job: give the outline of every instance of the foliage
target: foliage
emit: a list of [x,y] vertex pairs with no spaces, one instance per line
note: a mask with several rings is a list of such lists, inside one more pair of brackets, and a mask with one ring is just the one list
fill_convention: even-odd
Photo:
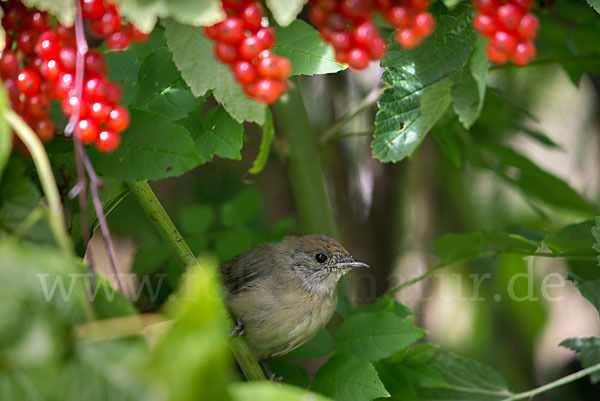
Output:
[[[114,0],[123,15],[152,37],[124,52],[108,52],[109,78],[120,83],[132,119],[119,148],[110,154],[90,150],[90,158],[104,184],[99,193],[115,239],[133,238],[136,245],[130,268],[138,297],[121,294],[102,273],[91,279],[79,224],[82,216],[77,203],[68,197],[77,177],[71,142],[62,138],[46,146],[62,199],[75,256],[60,251],[50,225],[46,194],[34,163],[11,149],[11,127],[5,115],[11,109],[4,85],[0,86],[0,311],[0,391],[3,399],[126,400],[377,400],[514,400],[536,395],[509,390],[534,383],[532,378],[516,380],[506,356],[516,352],[504,343],[485,342],[493,319],[518,330],[519,318],[537,328],[543,324],[538,317],[510,310],[511,305],[481,307],[489,320],[473,323],[486,352],[477,354],[475,348],[441,349],[421,327],[420,306],[414,311],[394,299],[395,292],[452,264],[466,272],[510,268],[498,261],[498,255],[567,259],[568,277],[600,314],[600,220],[597,194],[579,192],[567,173],[559,177],[525,154],[520,139],[562,152],[566,150],[541,129],[529,103],[538,94],[529,87],[511,88],[513,66],[489,66],[482,42],[472,28],[473,7],[467,2],[436,2],[431,9],[437,20],[436,32],[415,50],[402,50],[390,36],[388,53],[382,64],[384,89],[377,100],[370,154],[381,162],[404,163],[380,167],[382,176],[393,171],[389,192],[411,193],[415,182],[432,187],[441,204],[433,222],[417,223],[436,226],[431,252],[438,260],[429,271],[364,305],[353,305],[342,297],[333,320],[308,343],[272,362],[271,368],[284,382],[244,382],[227,345],[231,322],[223,304],[218,264],[259,244],[295,233],[307,223],[278,207],[287,203],[334,221],[333,209],[348,238],[359,237],[365,246],[372,240],[364,225],[355,230],[351,198],[369,186],[370,172],[346,194],[337,179],[348,171],[364,172],[363,142],[318,140],[308,131],[294,138],[289,126],[321,130],[332,117],[307,115],[307,110],[336,108],[359,102],[342,94],[360,92],[359,78],[351,71],[328,77],[346,69],[301,12],[306,1],[266,0],[278,37],[273,51],[293,62],[290,92],[271,108],[246,97],[226,66],[217,61],[202,28],[225,17],[218,0]],[[557,64],[577,86],[586,75],[600,74],[599,2],[557,1],[553,7],[540,7],[539,55],[534,65]],[[181,233],[192,258],[201,254],[200,263],[183,267],[127,188],[128,183],[150,180]],[[480,173],[513,192],[527,210],[515,218],[507,210],[515,204],[492,204],[493,211],[481,218],[470,205],[484,200],[470,185]],[[376,196],[373,209],[382,209],[385,217],[377,228],[374,242],[394,242],[394,255],[404,250],[407,239],[423,227],[403,227],[394,211],[381,207]],[[576,351],[584,368],[600,367],[600,340],[595,337],[566,338],[560,345]],[[66,24],[74,20],[73,1],[26,0],[26,4],[44,9]],[[272,178],[278,169],[291,174],[283,184]],[[89,212],[90,234],[96,231],[99,217]],[[328,189],[325,205],[314,195],[320,187]],[[296,191],[291,201],[278,194],[289,186]],[[319,102],[335,91],[335,108]],[[308,94],[308,83],[318,80],[323,87]],[[600,381],[598,369],[589,375],[594,384]],[[350,120],[358,113],[346,113],[339,121]],[[395,265],[380,254],[380,265]],[[422,169],[424,160],[438,170]],[[158,318],[159,323],[147,324],[146,317]],[[412,173],[399,179],[404,167]],[[62,129],[67,122],[55,119]]]

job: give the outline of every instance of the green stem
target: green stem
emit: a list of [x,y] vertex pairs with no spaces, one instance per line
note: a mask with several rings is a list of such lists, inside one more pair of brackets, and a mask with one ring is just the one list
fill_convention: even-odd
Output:
[[600,363],[569,375],[547,384],[526,392],[519,393],[504,399],[501,401],[512,401],[524,399],[529,399],[539,394],[558,387],[569,383],[584,377],[600,371]]
[[[168,243],[171,249],[183,266],[185,268],[198,264],[197,258],[192,252],[187,244],[157,198],[147,181],[130,182],[128,185],[161,237]],[[262,380],[267,380],[262,370],[245,341],[242,337],[231,337],[229,343],[232,352],[247,379],[255,381]],[[233,321],[230,319],[231,326],[233,327]]]
[[25,145],[32,156],[49,209],[49,224],[57,244],[66,257],[70,259],[75,256],[72,248],[70,239],[66,230],[64,222],[64,216],[59,193],[49,160],[42,143],[37,136],[19,115],[10,109],[4,112],[4,116],[7,121],[13,130]]
[[334,219],[331,205],[328,199],[319,151],[315,135],[309,121],[297,81],[292,81],[288,92],[283,96],[273,106],[278,132],[282,133],[289,145],[290,178],[303,231],[307,233],[319,233],[338,238],[339,231]]

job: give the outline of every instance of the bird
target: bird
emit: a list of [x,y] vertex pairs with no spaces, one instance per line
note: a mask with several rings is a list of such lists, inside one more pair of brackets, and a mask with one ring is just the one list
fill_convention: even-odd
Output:
[[225,289],[225,302],[237,324],[231,335],[243,335],[254,355],[260,360],[283,355],[297,348],[315,336],[328,322],[336,309],[337,301],[336,284],[343,275],[355,268],[368,268],[367,264],[355,261],[348,251],[336,241],[324,235],[314,234],[301,236],[288,236],[279,242],[264,243],[220,265]]

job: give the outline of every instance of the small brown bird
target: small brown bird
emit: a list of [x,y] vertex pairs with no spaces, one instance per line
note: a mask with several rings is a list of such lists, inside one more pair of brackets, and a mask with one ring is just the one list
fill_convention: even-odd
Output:
[[305,343],[320,331],[327,323],[336,309],[337,300],[336,285],[339,279],[352,268],[369,267],[365,263],[358,262],[337,242],[323,235],[308,235],[299,237],[286,237],[282,242],[262,244],[222,265],[221,269],[226,289],[226,303],[231,313],[238,322],[237,333],[243,334],[258,359],[285,354]]

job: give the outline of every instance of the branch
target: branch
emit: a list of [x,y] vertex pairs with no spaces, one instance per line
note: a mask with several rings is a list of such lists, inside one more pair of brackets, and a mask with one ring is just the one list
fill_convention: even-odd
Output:
[[501,401],[512,401],[524,399],[529,399],[539,394],[558,387],[569,383],[594,373],[600,371],[600,363],[569,375],[547,384],[526,392],[519,393],[504,399]]
[[[129,182],[128,185],[130,189],[137,199],[140,205],[149,218],[161,237],[166,241],[184,268],[198,264],[197,259],[188,246],[152,190],[147,181]],[[242,337],[230,337],[229,344],[233,354],[247,379],[252,381],[267,380],[261,368],[245,341]],[[231,327],[233,327],[233,321],[229,318]]]

